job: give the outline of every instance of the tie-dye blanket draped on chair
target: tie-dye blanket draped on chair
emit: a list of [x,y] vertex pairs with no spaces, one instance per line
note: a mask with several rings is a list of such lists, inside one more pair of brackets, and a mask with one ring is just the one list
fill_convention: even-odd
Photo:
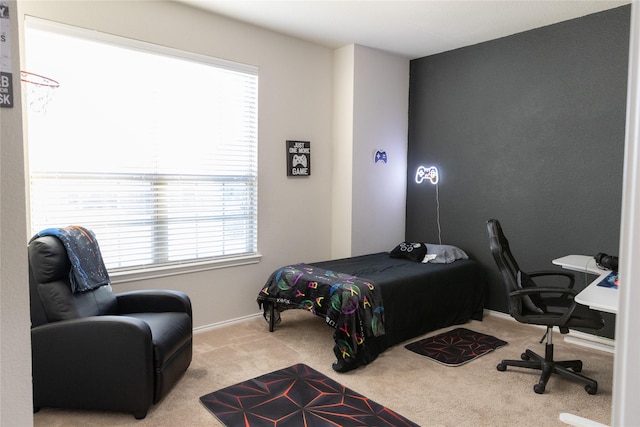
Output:
[[63,228],[51,228],[45,229],[37,233],[31,240],[31,241],[41,236],[53,236],[59,239],[63,244],[68,254],[71,265],[69,276],[71,287],[73,293],[83,292],[97,288],[101,286],[110,284],[110,278],[103,261],[97,241],[93,232],[83,227],[77,226],[70,226]]

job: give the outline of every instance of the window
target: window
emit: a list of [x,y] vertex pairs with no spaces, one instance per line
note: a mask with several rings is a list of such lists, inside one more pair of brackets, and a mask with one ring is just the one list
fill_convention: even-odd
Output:
[[132,270],[234,259],[257,255],[257,95],[258,77],[256,68],[40,20],[28,19],[25,26],[26,70],[55,79],[61,85],[49,94],[49,102],[38,111],[33,106],[39,95],[27,91],[28,153],[30,181],[30,223],[32,235],[45,228],[82,225],[96,232],[109,271]]

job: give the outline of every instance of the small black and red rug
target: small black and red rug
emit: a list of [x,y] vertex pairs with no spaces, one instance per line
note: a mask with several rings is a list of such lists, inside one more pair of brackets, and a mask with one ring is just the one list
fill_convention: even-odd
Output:
[[297,364],[222,389],[200,397],[200,401],[226,426],[231,427],[243,426],[248,427],[281,427],[288,426],[305,427],[408,426],[417,427],[418,425],[393,411],[344,386],[304,364]]
[[477,332],[464,328],[457,328],[452,330],[405,345],[407,349],[432,359],[448,366],[458,366],[475,359],[493,350],[508,344],[508,343],[493,336]]

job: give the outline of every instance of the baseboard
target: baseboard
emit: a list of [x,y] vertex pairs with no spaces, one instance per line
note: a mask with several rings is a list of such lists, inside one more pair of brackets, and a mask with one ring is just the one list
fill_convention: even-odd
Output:
[[559,416],[560,421],[566,424],[577,427],[608,427],[607,425],[582,417],[569,413],[561,413]]
[[[590,334],[579,331],[571,330],[564,338],[565,342],[595,349],[611,353],[615,353],[615,340]],[[516,322],[516,320],[508,314],[492,310],[484,309],[484,315],[495,317],[505,320],[508,320]],[[545,328],[544,326],[534,325],[528,325],[540,328]]]
[[[564,338],[565,342],[604,351],[611,353],[615,353],[615,341],[611,339],[573,330]],[[259,312],[254,314],[198,327],[193,330],[193,334],[201,333],[220,328],[248,321],[263,315],[263,313]],[[484,316],[490,316],[510,321],[516,322],[516,320],[508,314],[490,309],[484,309]],[[536,325],[527,325],[538,328],[544,329],[544,326]]]
[[489,309],[484,309],[484,316],[490,316],[500,318],[504,320],[514,321],[515,323],[515,319],[511,316],[509,314]]
[[253,319],[257,317],[260,317],[264,314],[261,312],[253,314],[237,318],[211,324],[200,326],[193,329],[193,333],[196,334],[205,332],[224,327],[245,322]]
[[565,342],[580,345],[599,350],[611,353],[615,353],[615,340],[590,334],[572,330],[565,338]]

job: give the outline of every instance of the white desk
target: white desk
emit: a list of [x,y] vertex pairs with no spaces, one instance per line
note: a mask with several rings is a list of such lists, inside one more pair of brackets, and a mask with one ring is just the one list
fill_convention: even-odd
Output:
[[589,284],[589,285],[574,297],[575,301],[581,304],[586,305],[593,309],[610,313],[617,314],[619,302],[619,290],[614,288],[609,288],[596,285],[607,276],[611,272],[607,271],[602,273],[599,277]]
[[[593,257],[582,255],[569,255],[564,257],[553,260],[552,263],[574,271],[597,275],[599,276],[574,297],[575,301],[596,310],[617,314],[618,306],[618,298],[619,290],[596,285],[608,275],[610,271],[598,268]],[[559,417],[560,421],[576,427],[607,427],[607,426],[585,418],[569,413],[561,413]],[[575,342],[583,339],[579,338],[575,341],[566,336],[565,340],[569,342]],[[592,345],[581,343],[583,345],[591,346]],[[592,346],[599,348],[597,344]],[[612,344],[607,345],[613,348]],[[605,350],[611,352],[614,350]]]
[[558,265],[564,268],[575,271],[580,272],[592,274],[599,275],[604,271],[597,267],[595,260],[592,256],[580,255],[569,255],[553,260],[552,263]]
[[588,286],[575,296],[575,301],[596,310],[617,314],[618,308],[619,290],[596,285],[611,272],[607,270],[602,270],[597,267],[592,257],[583,255],[570,255],[553,260],[553,264],[558,265],[570,270],[592,274],[598,274],[598,278],[592,281]]

